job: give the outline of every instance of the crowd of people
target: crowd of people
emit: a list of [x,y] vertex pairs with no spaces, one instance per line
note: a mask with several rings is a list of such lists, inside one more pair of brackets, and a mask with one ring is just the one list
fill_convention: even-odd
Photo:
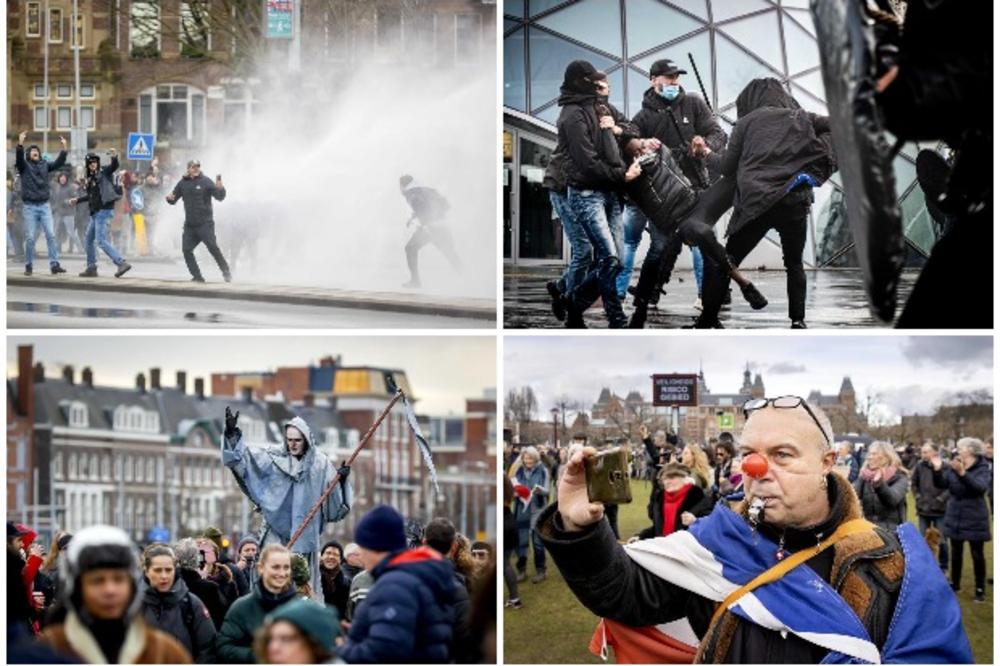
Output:
[[58,531],[46,545],[35,531],[22,524],[7,522],[8,663],[493,663],[495,659],[495,560],[490,543],[469,541],[446,517],[408,527],[396,509],[380,504],[360,518],[350,544],[329,540],[322,545],[317,579],[304,557],[274,542],[262,546],[255,533],[231,541],[215,526],[173,543],[153,542],[140,549],[118,528],[101,524],[72,534]]
[[[571,328],[585,327],[583,313],[600,297],[610,328],[644,328],[650,307],[655,307],[684,244],[691,246],[696,270],[698,315],[693,328],[720,328],[719,313],[729,297],[729,279],[735,280],[752,309],[766,308],[768,300],[737,267],[771,229],[779,234],[786,274],[791,328],[805,328],[806,281],[802,258],[807,235],[807,220],[815,188],[823,184],[836,169],[828,118],[804,111],[776,78],[751,80],[736,99],[737,121],[728,138],[702,96],[681,87],[680,80],[688,72],[667,58],[653,62],[641,109],[630,121],[609,103],[610,81],[588,61],[578,60],[568,64],[560,90],[557,146],[546,169],[544,182],[571,249],[571,259],[562,277],[547,284],[554,316]],[[649,231],[650,243],[635,286],[630,286],[636,253],[644,231]],[[732,207],[725,247],[715,237],[714,224]],[[626,317],[623,304],[629,293],[634,297],[631,317]]]

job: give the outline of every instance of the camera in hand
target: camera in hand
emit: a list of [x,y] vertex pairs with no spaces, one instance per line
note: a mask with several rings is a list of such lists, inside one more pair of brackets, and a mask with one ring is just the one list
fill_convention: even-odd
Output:
[[585,460],[585,474],[589,501],[610,504],[630,503],[632,499],[628,467],[629,453],[625,447],[613,447],[604,450]]

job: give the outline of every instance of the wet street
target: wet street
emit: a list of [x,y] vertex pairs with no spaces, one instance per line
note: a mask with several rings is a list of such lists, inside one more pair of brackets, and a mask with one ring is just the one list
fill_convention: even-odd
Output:
[[[811,328],[872,327],[885,326],[870,314],[862,283],[861,272],[855,269],[824,269],[807,271],[806,323]],[[552,315],[545,283],[559,275],[563,269],[558,266],[534,267],[506,266],[504,270],[504,328],[554,328],[563,326]],[[725,328],[788,328],[786,283],[784,270],[755,270],[747,272],[748,276],[769,301],[767,308],[755,311],[745,302],[738,288],[734,286],[731,305],[721,310],[720,319]],[[678,270],[661,298],[657,309],[650,309],[646,328],[680,328],[692,324],[698,313],[693,306],[698,294],[692,270]],[[599,300],[585,315],[586,326],[594,328],[608,328]],[[898,315],[918,275],[916,270],[904,272],[899,290]],[[632,296],[625,301],[625,313],[630,316],[632,310]]]

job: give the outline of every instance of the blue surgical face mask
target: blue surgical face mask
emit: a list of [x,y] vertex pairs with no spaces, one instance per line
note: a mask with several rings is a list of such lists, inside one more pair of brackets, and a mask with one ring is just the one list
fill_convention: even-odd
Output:
[[676,99],[680,92],[680,86],[673,84],[663,86],[660,93],[663,97],[669,101]]

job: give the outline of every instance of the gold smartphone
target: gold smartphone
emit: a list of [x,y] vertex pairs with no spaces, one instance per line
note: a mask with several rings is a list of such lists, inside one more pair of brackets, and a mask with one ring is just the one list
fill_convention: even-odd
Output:
[[632,499],[628,466],[629,460],[629,451],[623,447],[617,446],[600,451],[585,460],[585,468],[586,480],[589,501],[610,504],[630,503]]

